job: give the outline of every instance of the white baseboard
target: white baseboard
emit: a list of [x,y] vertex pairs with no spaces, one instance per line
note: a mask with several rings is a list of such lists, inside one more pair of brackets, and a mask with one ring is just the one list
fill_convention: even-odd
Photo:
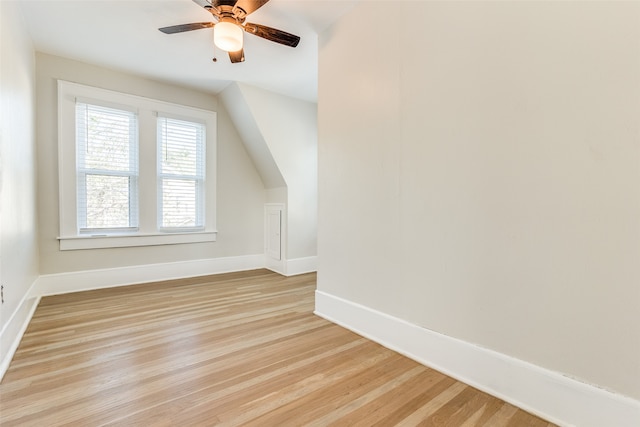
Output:
[[432,368],[547,420],[562,426],[597,427],[605,426],[628,427],[640,426],[640,402],[581,382],[521,360],[429,330],[369,308],[320,291],[316,291],[316,314]]
[[279,274],[286,276],[293,276],[317,271],[317,256],[315,256],[285,260],[276,260],[270,259],[267,255],[266,260],[266,268]]
[[317,256],[311,256],[302,258],[290,259],[286,261],[286,267],[285,276],[291,276],[303,274],[317,271]]
[[35,282],[25,294],[19,305],[0,332],[0,382],[8,369],[12,359],[29,324],[41,298],[32,296]]
[[286,275],[286,260],[282,259],[280,260],[276,260],[266,255],[265,256],[265,268],[282,275]]
[[35,293],[40,296],[53,295],[127,285],[192,277],[263,268],[265,267],[265,258],[263,254],[232,257],[216,258],[168,263],[132,266],[107,269],[93,270],[54,274],[42,275],[36,280]]

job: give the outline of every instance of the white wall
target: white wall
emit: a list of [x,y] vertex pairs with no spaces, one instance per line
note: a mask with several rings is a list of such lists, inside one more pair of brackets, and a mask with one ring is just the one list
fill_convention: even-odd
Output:
[[0,233],[0,282],[4,287],[4,304],[0,305],[0,376],[4,371],[15,340],[35,301],[28,298],[28,292],[38,275],[38,259],[36,205],[35,122],[35,54],[16,2],[4,2],[0,3]]
[[[38,191],[40,238],[40,274],[48,274],[175,262],[263,254],[263,208],[266,198],[264,187],[226,111],[215,96],[147,79],[132,75],[46,54],[38,53],[36,57],[38,113],[37,121],[38,167],[39,172]],[[57,148],[56,79],[60,79],[214,111],[218,114],[217,226],[218,240],[212,243],[203,243],[129,248],[99,249],[79,251],[60,251],[56,238],[59,234]]]
[[266,192],[267,203],[278,203],[287,204],[287,188],[285,185],[284,187],[280,187],[269,189]]
[[317,252],[317,104],[296,99],[245,84],[237,83],[239,88],[266,143],[286,183],[288,196],[287,205],[287,227],[288,239],[286,247],[286,258],[292,259],[316,256]]
[[[411,17],[411,24],[390,18],[386,2],[362,2],[321,35],[319,85],[319,171],[318,290],[404,320],[418,326],[487,348],[636,399],[640,397],[640,2],[394,2],[394,16]],[[389,31],[370,31],[385,26]]]
[[284,259],[280,268],[270,267],[283,274],[296,274],[316,270],[317,240],[317,104],[292,98],[241,83],[232,83],[220,95],[223,104],[228,109],[248,151],[267,189],[267,202],[272,203],[285,203],[283,231],[283,253]]

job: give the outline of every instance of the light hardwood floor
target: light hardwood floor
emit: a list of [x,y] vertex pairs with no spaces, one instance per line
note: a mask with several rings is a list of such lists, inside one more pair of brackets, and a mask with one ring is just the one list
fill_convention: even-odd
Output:
[[551,426],[547,422],[426,367],[314,315],[315,273],[287,278],[265,270],[252,271],[62,295],[43,298],[0,387],[0,426],[13,426],[208,426],[212,425],[291,426]]

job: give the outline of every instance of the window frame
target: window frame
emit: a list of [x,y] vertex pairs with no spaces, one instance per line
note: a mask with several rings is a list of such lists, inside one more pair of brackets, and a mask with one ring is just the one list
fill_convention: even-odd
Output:
[[[194,176],[186,179],[186,175],[178,175],[167,173],[162,171],[162,159],[158,156],[157,169],[157,181],[158,203],[157,211],[158,215],[157,220],[157,229],[166,232],[178,232],[189,229],[189,227],[169,227],[163,226],[163,201],[161,197],[163,194],[163,180],[166,178],[172,178],[181,180],[193,180],[196,185],[196,194],[200,195],[196,198],[196,216],[201,221],[206,222],[206,218],[203,218],[203,213],[206,212],[206,160],[205,161],[205,170],[198,170]],[[174,116],[162,113],[157,114],[157,153],[162,154],[162,145],[165,140],[160,139],[161,120],[172,120],[197,124],[203,126],[203,132],[205,136],[205,144],[201,147],[197,147],[197,152],[196,156],[200,159],[203,155],[206,159],[206,132],[207,134],[206,124],[189,118]],[[197,225],[191,230],[200,230],[205,227]],[[197,160],[197,165],[198,169],[201,165]],[[195,220],[198,224],[198,219]]]
[[[83,193],[86,200],[87,182],[87,176],[109,175],[129,178],[129,226],[98,228],[88,227],[86,223],[88,203],[78,203],[76,210],[76,217],[78,221],[78,234],[83,235],[99,234],[106,233],[111,234],[119,232],[130,233],[138,230],[138,196],[139,192],[138,183],[139,173],[138,163],[139,143],[138,139],[139,135],[137,111],[125,106],[117,107],[112,105],[104,106],[95,101],[86,101],[76,97],[75,125],[76,163],[76,187],[77,201]],[[122,113],[127,113],[133,117],[134,121],[128,129],[129,134],[128,159],[129,166],[127,171],[120,171],[82,167],[81,164],[86,164],[86,156],[77,152],[78,147],[87,149],[88,137],[88,130],[84,128],[84,138],[79,138],[79,131],[83,128],[78,123],[78,103],[87,106],[85,114],[89,115],[89,107],[98,107],[98,109],[110,109]]]
[[[58,80],[58,164],[59,186],[59,239],[60,250],[73,250],[209,242],[217,241],[216,220],[216,156],[217,114],[211,111],[104,89]],[[76,139],[75,132],[76,118],[75,113],[76,101],[92,103],[103,106],[137,111],[138,119],[138,149],[139,173],[138,186],[139,218],[137,231],[117,230],[100,233],[85,234],[79,231],[77,213]],[[178,229],[164,230],[158,229],[157,158],[157,116],[173,117],[205,124],[206,129],[205,144],[205,229],[186,230]]]

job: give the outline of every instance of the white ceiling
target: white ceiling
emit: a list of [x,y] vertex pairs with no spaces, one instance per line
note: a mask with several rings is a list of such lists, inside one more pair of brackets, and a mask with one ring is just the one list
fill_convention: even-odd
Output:
[[248,17],[247,21],[283,30],[302,37],[298,47],[291,48],[245,33],[245,49],[246,62],[231,64],[226,53],[219,50],[215,52],[218,59],[214,64],[213,29],[205,29],[170,35],[162,34],[157,28],[185,23],[213,21],[211,14],[191,0],[19,0],[27,27],[38,51],[145,76],[214,93],[221,91],[234,80],[309,101],[317,101],[317,35],[359,0],[272,0]]

